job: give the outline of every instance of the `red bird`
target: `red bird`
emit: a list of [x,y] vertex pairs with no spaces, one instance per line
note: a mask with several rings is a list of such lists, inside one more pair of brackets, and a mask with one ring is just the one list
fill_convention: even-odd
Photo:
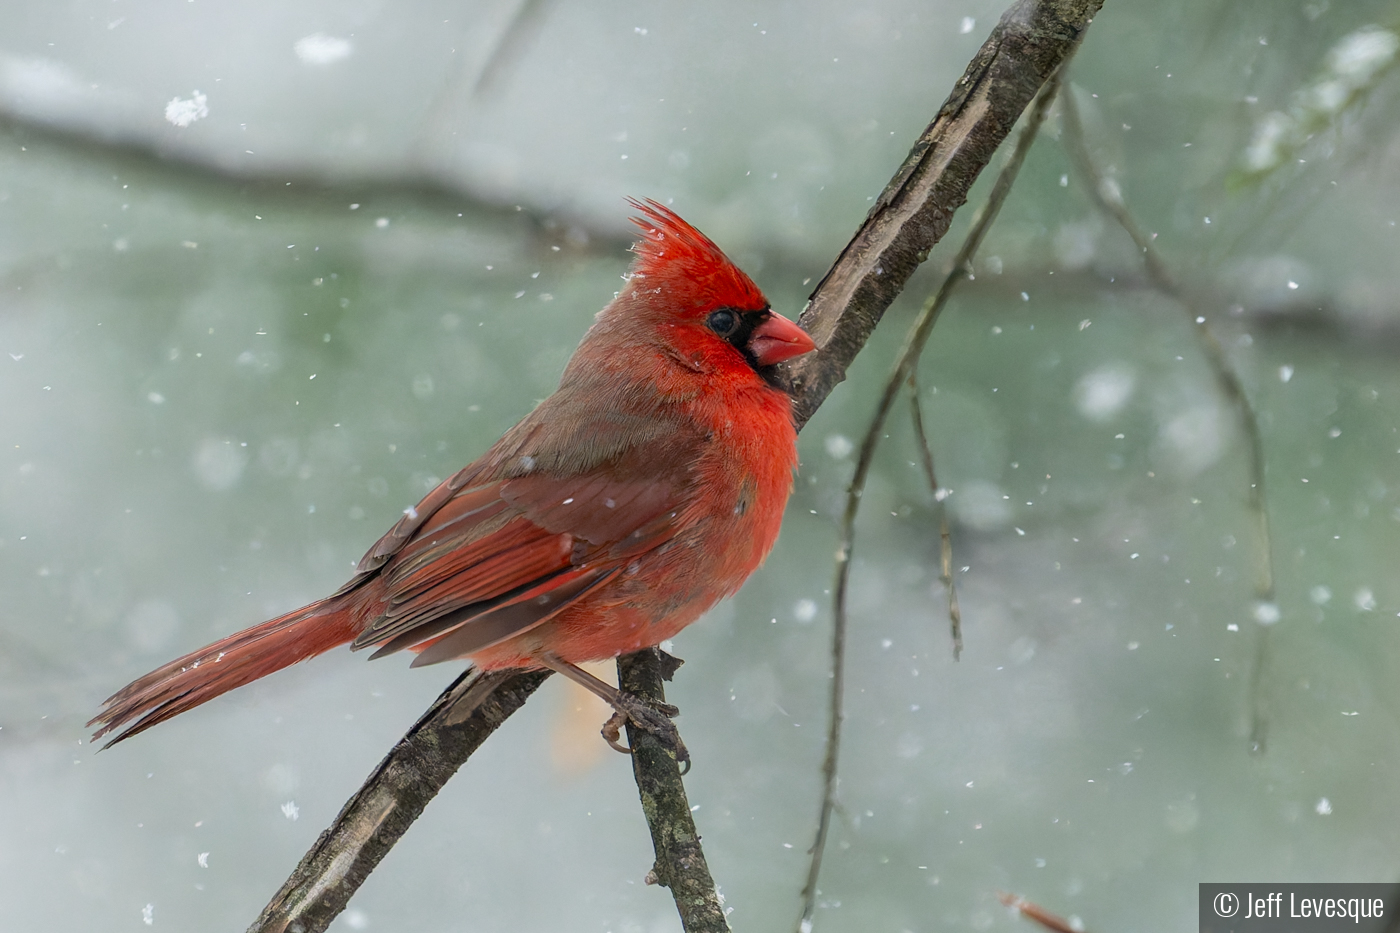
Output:
[[377,648],[373,658],[407,648],[419,653],[412,666],[465,658],[482,670],[549,668],[579,682],[612,704],[622,718],[647,719],[639,702],[577,668],[579,662],[606,659],[660,644],[740,587],[774,545],[797,463],[791,399],[769,379],[769,366],[816,349],[808,334],[772,310],[761,292],[708,238],[656,201],[630,201],[643,232],[626,286],[598,316],[563,372],[559,388],[479,458],[436,487],[369,550],[346,585],[323,600],[239,632],[160,667],[112,695],[94,721],[96,739],[120,729],[112,745],[239,686],[336,647]]

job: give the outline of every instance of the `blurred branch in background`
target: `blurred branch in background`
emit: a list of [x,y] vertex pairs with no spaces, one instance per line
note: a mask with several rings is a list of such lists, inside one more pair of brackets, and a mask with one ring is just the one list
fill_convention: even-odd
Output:
[[1263,698],[1270,632],[1280,615],[1276,600],[1271,538],[1265,489],[1265,458],[1257,417],[1243,386],[1205,314],[1201,313],[1192,298],[1167,268],[1149,235],[1140,227],[1128,209],[1116,182],[1099,171],[1087,146],[1073,87],[1063,97],[1065,145],[1082,184],[1095,205],[1126,231],[1139,250],[1150,281],[1156,289],[1179,304],[1192,323],[1196,337],[1220,393],[1236,410],[1240,428],[1247,442],[1250,487],[1247,506],[1253,519],[1256,563],[1254,619],[1258,624],[1255,658],[1248,692],[1251,711],[1250,750],[1256,754],[1264,752],[1268,719]]
[[435,94],[428,118],[424,120],[415,145],[420,157],[429,145],[428,136],[435,126],[450,124],[460,96],[475,100],[489,95],[502,84],[503,77],[511,72],[540,32],[553,0],[520,0],[492,47],[484,63],[480,64],[466,55],[459,59],[457,67]]
[[[1103,0],[1019,0],[1001,19],[840,256],[813,293],[800,322],[815,337],[820,349],[777,375],[792,397],[799,429],[831,393],[909,277],[945,233],[971,187],[1026,108],[1072,52]],[[282,933],[295,927],[302,933],[322,932],[437,791],[499,724],[520,706],[545,675],[531,672],[511,674],[480,697],[465,726],[454,725],[449,711],[458,689],[471,686],[460,680],[448,688],[362,786],[249,931]],[[662,882],[687,875],[680,863],[661,864],[674,851],[657,851],[656,878]],[[644,808],[655,839],[666,837],[667,827],[656,825],[656,812]],[[407,810],[397,810],[397,793],[413,803]],[[639,787],[645,797],[659,788]],[[364,813],[366,802],[383,802]]]
[[[989,197],[978,209],[968,233],[938,291],[926,303],[910,329],[863,439],[840,525],[833,596],[832,675],[826,757],[823,766],[823,793],[806,883],[802,892],[802,913],[798,928],[804,933],[811,928],[816,905],[817,887],[832,813],[836,805],[837,779],[844,700],[845,645],[847,625],[847,600],[854,543],[854,528],[869,471],[889,414],[906,383],[912,386],[917,400],[917,383],[913,381],[920,355],[955,286],[968,274],[973,258],[1006,199],[1060,86],[1058,72],[1041,89],[1015,148],[997,178]],[[914,412],[918,435],[925,453],[928,477],[938,492],[930,456],[916,400]],[[946,519],[941,527],[945,568],[950,569]],[[955,651],[960,647],[959,618],[953,616]],[[957,612],[949,578],[950,607]]]
[[478,74],[473,84],[472,95],[488,94],[502,74],[512,67],[532,38],[538,33],[552,0],[522,0],[512,16],[508,26],[494,47],[489,58]]
[[[1393,126],[1396,101],[1394,75],[1400,51],[1396,5],[1391,2],[1387,26],[1370,24],[1343,34],[1327,48],[1320,61],[1307,63],[1306,77],[1291,83],[1285,102],[1254,118],[1238,140],[1239,153],[1220,180],[1220,193],[1230,195],[1240,213],[1232,234],[1218,251],[1221,256],[1238,256],[1252,250],[1276,250],[1334,190],[1339,178],[1366,173],[1389,146],[1384,134]],[[1309,302],[1294,309],[1271,309],[1272,314],[1291,313],[1312,320],[1324,320],[1339,311],[1335,294],[1320,308]],[[1250,94],[1245,103],[1257,103],[1260,97]],[[1368,107],[1372,112],[1368,120],[1362,116]]]
[[332,203],[340,211],[349,202],[402,200],[445,212],[460,212],[507,226],[518,224],[527,227],[544,248],[559,244],[572,250],[591,249],[601,252],[620,252],[632,244],[631,234],[621,229],[608,229],[576,211],[527,209],[521,205],[491,200],[447,182],[427,170],[341,179],[317,170],[282,167],[253,175],[191,153],[161,150],[143,141],[100,137],[84,131],[0,111],[0,133],[32,147],[47,144],[102,167],[94,171],[141,171],[173,189],[207,192],[226,184],[222,197],[233,195],[274,203],[289,212]]
[[1372,25],[1346,35],[1329,50],[1322,67],[1311,81],[1296,92],[1286,111],[1272,110],[1257,122],[1238,173],[1231,181],[1235,186],[1259,181],[1286,164],[1295,162],[1298,151],[1318,134],[1333,128],[1345,114],[1361,104],[1396,62],[1400,46],[1400,36],[1390,29]]

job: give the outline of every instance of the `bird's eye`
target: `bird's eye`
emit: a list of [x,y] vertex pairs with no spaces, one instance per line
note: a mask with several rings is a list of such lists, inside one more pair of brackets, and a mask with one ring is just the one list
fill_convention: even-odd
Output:
[[710,314],[707,320],[707,325],[721,337],[729,337],[735,332],[739,325],[739,316],[729,309],[721,309]]

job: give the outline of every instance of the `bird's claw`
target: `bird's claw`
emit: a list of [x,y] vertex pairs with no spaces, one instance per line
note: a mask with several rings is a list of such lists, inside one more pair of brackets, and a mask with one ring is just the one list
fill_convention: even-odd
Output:
[[662,746],[673,753],[678,763],[683,766],[682,774],[688,773],[691,761],[688,751],[670,717],[679,716],[679,709],[673,705],[659,702],[653,704],[627,693],[620,693],[615,704],[615,712],[604,725],[601,731],[605,740],[613,749],[629,755],[634,750],[620,743],[621,730],[629,723],[655,736]]
[[631,754],[633,749],[620,743],[621,731],[627,721],[627,717],[621,712],[615,711],[602,727],[601,734],[609,746],[620,753]]

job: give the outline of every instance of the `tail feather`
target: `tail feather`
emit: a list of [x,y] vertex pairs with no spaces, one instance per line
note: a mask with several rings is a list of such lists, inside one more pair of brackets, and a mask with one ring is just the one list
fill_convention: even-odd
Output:
[[134,681],[105,701],[102,711],[87,725],[99,727],[93,736],[94,742],[116,730],[123,730],[103,747],[114,745],[235,688],[352,640],[357,632],[353,603],[332,597],[236,633],[175,660]]

